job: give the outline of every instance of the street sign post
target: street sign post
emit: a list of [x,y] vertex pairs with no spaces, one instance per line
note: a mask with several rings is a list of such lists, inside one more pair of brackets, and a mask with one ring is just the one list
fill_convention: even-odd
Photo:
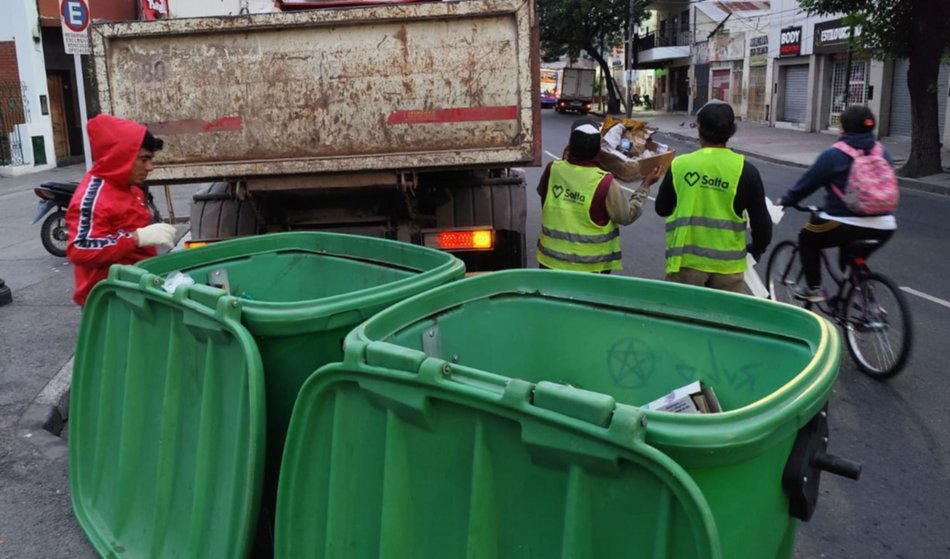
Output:
[[85,94],[84,75],[82,71],[81,56],[90,54],[90,47],[88,35],[88,28],[91,18],[88,0],[61,0],[60,5],[61,23],[65,52],[73,55],[81,120],[83,142],[86,166],[87,170],[91,168],[91,152],[87,130],[87,111]]

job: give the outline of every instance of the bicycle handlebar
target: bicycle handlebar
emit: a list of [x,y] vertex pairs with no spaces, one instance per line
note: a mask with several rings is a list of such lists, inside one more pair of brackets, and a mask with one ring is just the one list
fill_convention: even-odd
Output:
[[805,206],[798,204],[791,204],[793,205],[782,206],[785,208],[791,208],[803,212],[817,213],[817,212],[821,211],[821,208],[816,206],[811,205]]

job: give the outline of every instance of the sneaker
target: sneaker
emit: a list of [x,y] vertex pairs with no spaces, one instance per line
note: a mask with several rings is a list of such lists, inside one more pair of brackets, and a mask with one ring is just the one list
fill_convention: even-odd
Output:
[[796,285],[791,289],[793,297],[799,300],[815,303],[817,303],[825,301],[825,295],[820,287],[804,287]]

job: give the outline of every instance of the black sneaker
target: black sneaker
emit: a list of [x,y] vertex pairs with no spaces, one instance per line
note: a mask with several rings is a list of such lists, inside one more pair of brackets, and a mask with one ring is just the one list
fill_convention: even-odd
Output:
[[794,298],[800,300],[815,303],[819,303],[825,301],[825,295],[820,287],[804,287],[796,285],[791,290]]

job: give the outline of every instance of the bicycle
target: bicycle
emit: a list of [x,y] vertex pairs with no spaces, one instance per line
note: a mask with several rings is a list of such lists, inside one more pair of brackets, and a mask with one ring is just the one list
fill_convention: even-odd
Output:
[[[883,274],[871,271],[867,263],[868,258],[881,245],[880,241],[872,240],[858,241],[843,247],[842,270],[832,265],[825,251],[821,251],[821,261],[827,277],[831,278],[837,289],[833,292],[823,287],[825,298],[824,302],[814,303],[795,297],[793,289],[805,287],[797,241],[787,240],[778,244],[773,250],[767,265],[767,286],[771,300],[800,305],[809,310],[816,309],[834,320],[843,330],[848,352],[862,372],[877,380],[891,379],[902,370],[910,354],[913,336],[909,306],[895,282]],[[804,207],[796,205],[791,208],[816,214],[820,209],[813,206]]]

